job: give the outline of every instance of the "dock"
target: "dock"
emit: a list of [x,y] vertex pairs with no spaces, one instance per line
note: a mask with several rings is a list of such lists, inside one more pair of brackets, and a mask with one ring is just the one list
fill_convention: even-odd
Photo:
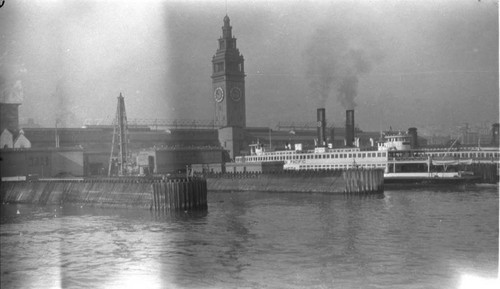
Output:
[[69,204],[90,207],[115,208],[140,208],[158,211],[207,210],[207,193],[206,180],[197,178],[171,179],[112,178],[91,178],[87,179],[69,180],[60,179],[25,181],[17,181],[1,182],[0,187],[0,203],[11,203],[45,205],[58,205]]

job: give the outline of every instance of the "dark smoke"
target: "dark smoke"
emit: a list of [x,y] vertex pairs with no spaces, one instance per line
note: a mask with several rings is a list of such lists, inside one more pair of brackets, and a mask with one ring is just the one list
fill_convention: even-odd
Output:
[[343,78],[338,88],[338,100],[342,105],[346,109],[350,110],[355,108],[356,104],[354,101],[355,96],[357,96],[358,77],[355,75],[350,75]]
[[346,109],[354,109],[356,105],[354,99],[357,95],[357,92],[359,80],[359,76],[370,72],[372,66],[371,61],[364,51],[360,49],[350,49],[347,55],[344,59],[347,64],[347,69],[341,79],[339,85],[337,89],[338,93],[337,99],[342,105]]
[[359,35],[353,36],[357,33],[342,31],[326,28],[319,28],[312,36],[310,41],[304,52],[304,56],[307,67],[307,76],[312,92],[318,101],[317,106],[324,107],[331,93],[333,88],[336,88],[338,100],[345,109],[353,109],[356,105],[355,101],[358,91],[359,76],[370,72],[372,68],[372,64],[380,58],[380,53],[377,48],[370,39],[359,39]]

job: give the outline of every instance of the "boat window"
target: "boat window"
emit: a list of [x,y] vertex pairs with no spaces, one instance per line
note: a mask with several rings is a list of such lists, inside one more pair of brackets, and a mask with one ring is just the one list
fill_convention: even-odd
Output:
[[365,158],[366,154],[364,152],[362,155],[362,158]]
[[348,156],[350,159],[352,156],[352,154],[349,153]]

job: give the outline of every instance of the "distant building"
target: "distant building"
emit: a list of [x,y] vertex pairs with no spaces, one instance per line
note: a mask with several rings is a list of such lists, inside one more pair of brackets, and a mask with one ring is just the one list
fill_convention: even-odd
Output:
[[182,171],[186,171],[187,167],[193,164],[222,164],[228,161],[225,150],[216,147],[212,148],[208,147],[206,148],[180,148],[176,149],[171,148],[157,149],[152,150],[150,155],[153,156],[154,166],[154,173],[161,174],[172,173]]
[[1,173],[1,177],[10,177],[34,175],[41,177],[54,177],[77,176],[83,176],[84,172],[83,151],[81,148],[73,148],[57,149],[4,149],[0,150],[0,156],[2,160],[0,163]]
[[14,139],[13,135],[8,129],[4,129],[1,134],[0,137],[0,149],[4,149],[13,148],[14,146]]
[[31,142],[25,137],[24,132],[23,130],[20,130],[15,140],[14,139],[13,148],[25,149],[30,148],[31,148]]
[[6,129],[5,128],[0,136],[0,148],[3,149],[16,148],[20,148],[24,149],[31,148],[31,142],[24,136],[24,132],[25,131],[21,130],[16,133],[12,133],[10,130]]

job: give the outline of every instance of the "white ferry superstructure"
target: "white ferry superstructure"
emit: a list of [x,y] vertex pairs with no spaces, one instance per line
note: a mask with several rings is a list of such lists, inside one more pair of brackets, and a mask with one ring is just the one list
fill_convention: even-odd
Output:
[[387,162],[387,152],[381,151],[377,151],[376,149],[364,150],[357,148],[317,148],[313,150],[301,151],[303,150],[290,150],[265,152],[262,144],[258,143],[250,146],[252,147],[250,156],[244,156],[236,157],[235,161],[238,163],[247,162],[267,162],[284,161],[284,170],[309,170],[332,169],[344,169],[357,167],[358,168],[381,168],[385,169]]
[[[263,145],[259,143],[250,145],[251,149],[251,155],[236,157],[235,161],[239,163],[248,162],[270,162],[283,161],[285,170],[317,170],[363,168],[377,168],[384,169],[385,176],[391,178],[414,176],[418,178],[430,175],[434,170],[435,176],[448,177],[456,177],[458,172],[447,172],[447,168],[454,165],[478,163],[494,163],[499,164],[500,153],[498,147],[460,147],[460,149],[440,149],[424,148],[418,149],[412,148],[412,137],[409,133],[389,131],[385,133],[382,138],[376,146],[364,148],[354,147],[338,148],[318,147],[313,150],[287,150],[266,152]],[[439,171],[435,171],[436,166],[443,167]]]

